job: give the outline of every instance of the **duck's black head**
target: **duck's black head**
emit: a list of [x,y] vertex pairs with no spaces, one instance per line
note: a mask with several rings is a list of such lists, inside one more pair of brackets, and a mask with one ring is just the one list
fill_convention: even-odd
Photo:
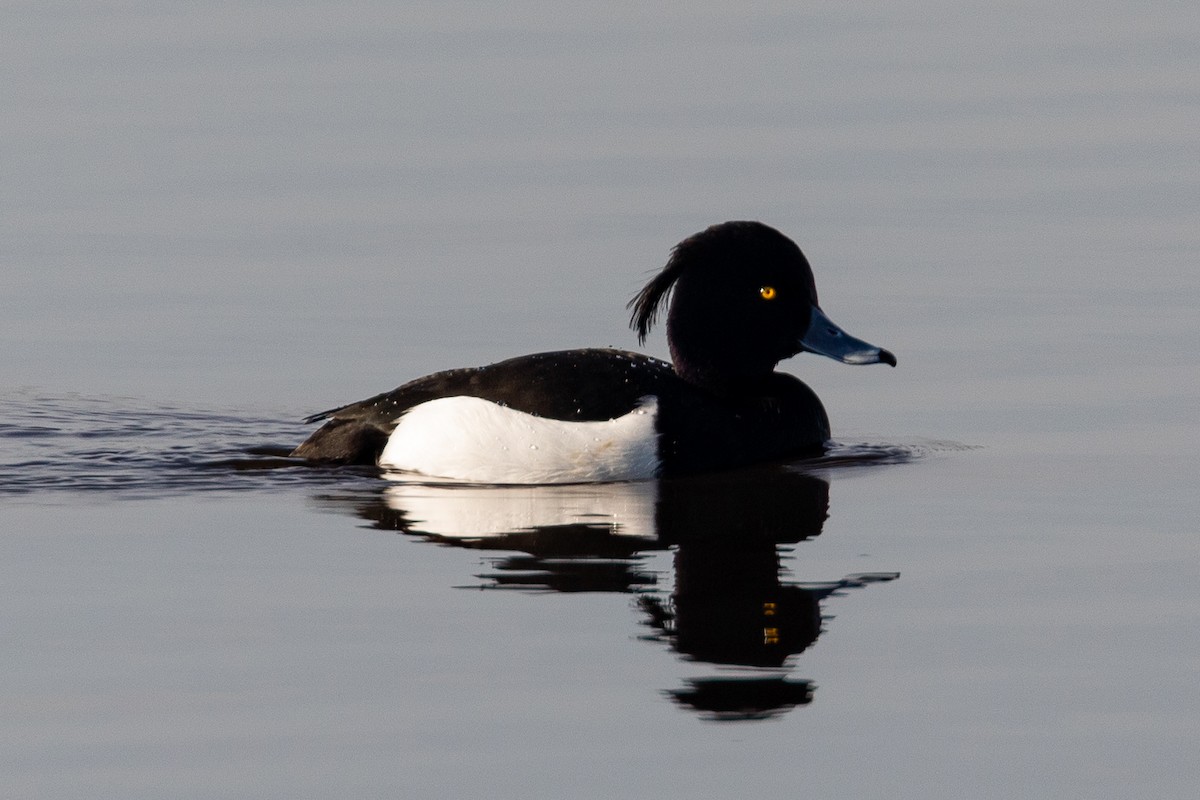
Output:
[[889,352],[849,336],[825,316],[819,306],[811,268],[798,246],[778,231],[762,223],[737,221],[715,225],[680,242],[662,271],[651,280],[631,302],[631,325],[643,341],[657,318],[661,305],[669,300],[667,335],[675,370],[685,379],[723,392],[739,385],[752,387],[770,376],[778,362],[807,350],[850,364],[885,363],[895,366],[896,358]]

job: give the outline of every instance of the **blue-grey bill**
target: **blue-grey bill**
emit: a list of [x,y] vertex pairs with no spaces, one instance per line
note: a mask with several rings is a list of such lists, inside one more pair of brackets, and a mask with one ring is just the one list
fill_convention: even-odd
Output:
[[828,357],[847,364],[857,365],[862,364],[884,363],[894,367],[897,363],[896,357],[889,351],[856,338],[848,334],[835,323],[817,306],[813,306],[810,324],[800,342],[803,350]]

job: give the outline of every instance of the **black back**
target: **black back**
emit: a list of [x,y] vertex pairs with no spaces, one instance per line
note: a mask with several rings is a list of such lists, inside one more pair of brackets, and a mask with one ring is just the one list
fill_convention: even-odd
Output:
[[640,354],[610,349],[584,349],[525,355],[482,367],[456,369],[428,375],[366,400],[313,415],[306,421],[329,420],[292,454],[296,456],[318,460],[373,464],[403,413],[414,406],[439,398],[458,396],[479,397],[530,414],[546,418],[578,422],[610,420],[630,412],[644,396],[661,395],[687,388],[669,363]]

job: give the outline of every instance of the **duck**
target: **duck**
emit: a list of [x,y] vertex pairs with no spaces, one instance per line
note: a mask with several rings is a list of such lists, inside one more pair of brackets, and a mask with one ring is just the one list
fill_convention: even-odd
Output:
[[584,348],[524,355],[484,366],[439,371],[370,398],[311,415],[304,422],[324,424],[290,453],[293,457],[323,464],[376,465],[390,475],[480,484],[560,484],[647,480],[735,469],[749,465],[820,455],[830,444],[830,420],[818,395],[800,379],[775,369],[780,362],[806,351],[847,364],[898,364],[892,352],[851,336],[829,318],[819,305],[813,272],[801,249],[788,236],[759,221],[730,221],[710,226],[674,246],[665,265],[627,304],[630,325],[642,345],[665,308],[669,361],[614,348]]

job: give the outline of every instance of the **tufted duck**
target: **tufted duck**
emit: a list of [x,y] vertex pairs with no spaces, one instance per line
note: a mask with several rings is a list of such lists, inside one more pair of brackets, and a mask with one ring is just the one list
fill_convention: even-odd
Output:
[[672,364],[630,351],[585,349],[527,355],[482,367],[450,370],[419,378],[375,397],[314,415],[305,421],[327,421],[291,454],[316,461],[366,464],[443,479],[498,484],[574,483],[631,480],[703,472],[821,452],[830,432],[827,414],[815,393],[797,378],[774,370],[778,362],[807,350],[848,364],[897,363],[892,353],[847,335],[821,311],[810,266],[796,243],[762,223],[737,221],[715,225],[678,243],[665,267],[630,301],[631,325],[643,342],[664,304],[669,304],[666,325]]

